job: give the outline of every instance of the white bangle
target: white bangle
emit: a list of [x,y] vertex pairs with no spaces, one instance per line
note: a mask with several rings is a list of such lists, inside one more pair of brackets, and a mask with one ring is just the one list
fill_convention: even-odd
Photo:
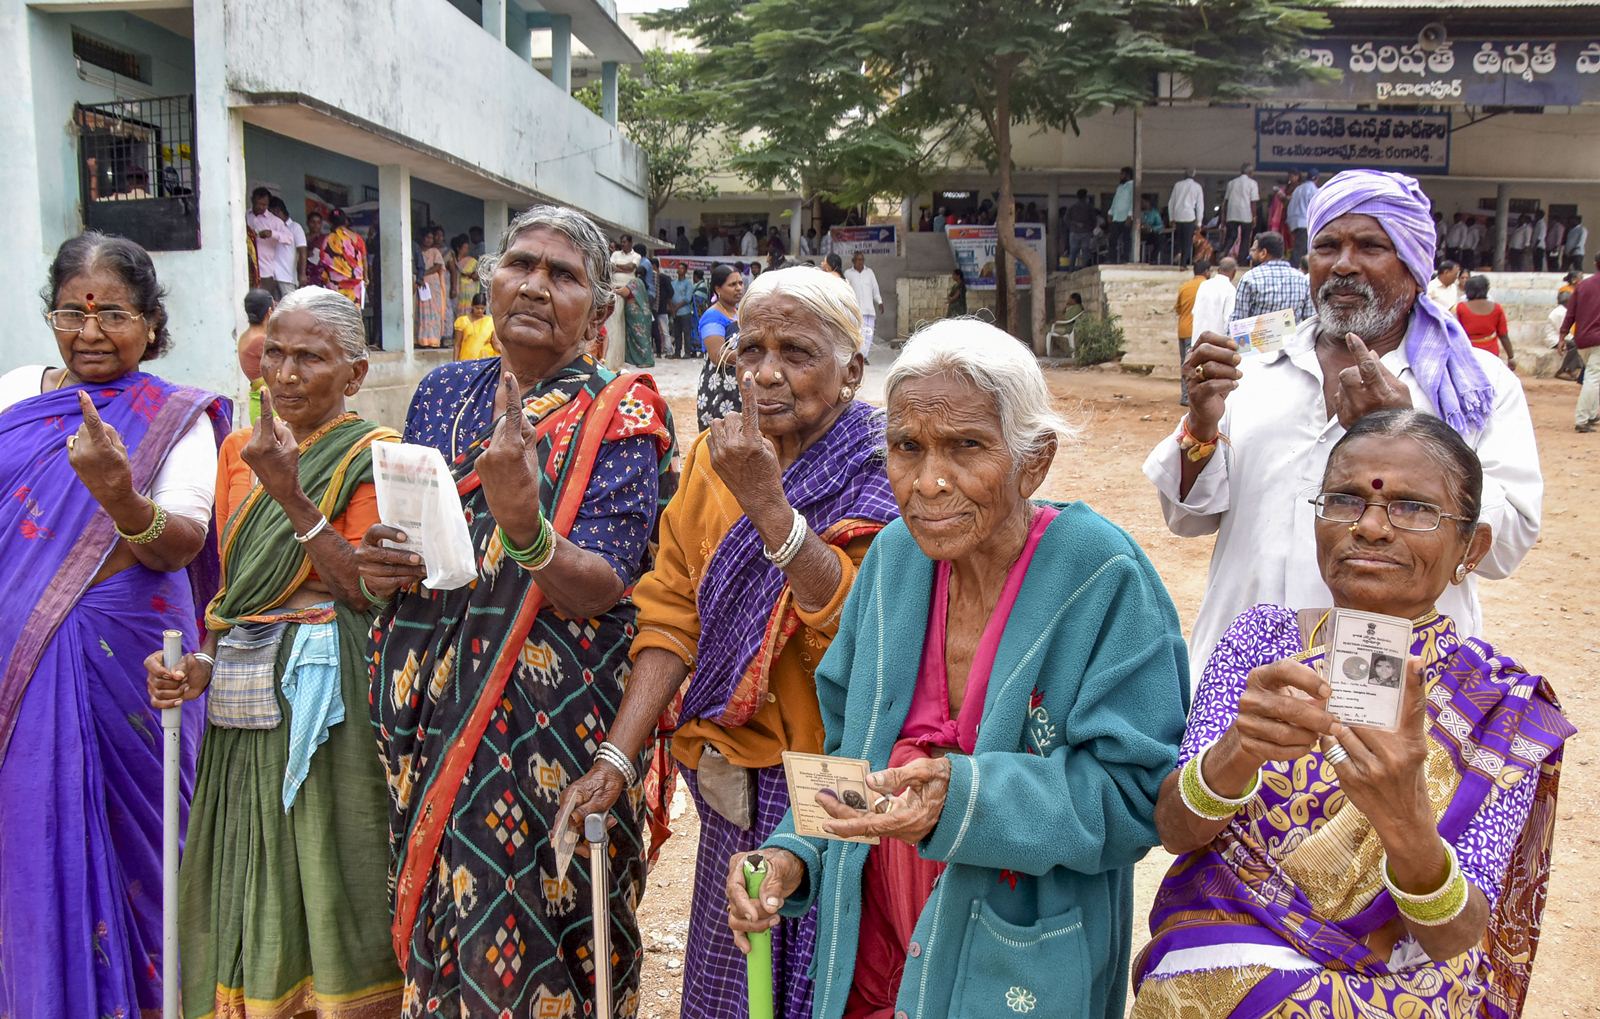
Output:
[[774,551],[763,546],[763,554],[775,566],[781,570],[787,568],[798,555],[802,548],[809,531],[809,526],[802,514],[795,509],[790,533],[780,547]]
[[636,785],[639,780],[638,772],[634,765],[622,751],[611,742],[607,741],[601,744],[595,755],[595,761],[607,763],[620,773],[628,786]]
[[296,533],[293,536],[295,541],[301,544],[305,544],[311,541],[324,530],[329,527],[329,519],[325,516],[321,516],[317,524],[315,525],[303,535]]
[[196,652],[191,655],[195,659],[206,663],[208,667],[215,668],[215,660],[211,655],[200,652]]

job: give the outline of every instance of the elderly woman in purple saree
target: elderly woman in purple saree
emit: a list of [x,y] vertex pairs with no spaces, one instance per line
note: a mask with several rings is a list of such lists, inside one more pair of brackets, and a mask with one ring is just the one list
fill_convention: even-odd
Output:
[[1448,583],[1460,583],[1476,566],[1493,538],[1477,519],[1483,478],[1475,455],[1454,430],[1426,413],[1394,410],[1361,417],[1333,450],[1316,504],[1319,564],[1336,606],[1412,619],[1410,663],[1398,731],[1345,726],[1327,712],[1328,611],[1259,605],[1237,618],[1213,653],[1198,687],[1178,762],[1157,803],[1157,826],[1168,849],[1181,854],[1157,894],[1150,922],[1153,939],[1135,963],[1135,1019],[1343,1015],[1517,1016],[1521,1013],[1538,941],[1549,868],[1563,742],[1573,734],[1548,683],[1484,641],[1459,635],[1452,620],[1431,608]]
[[[726,924],[725,878],[731,856],[758,848],[789,809],[781,761],[784,750],[821,753],[824,735],[814,669],[839,629],[841,609],[872,540],[899,513],[885,475],[884,418],[855,396],[864,365],[858,312],[849,287],[811,267],[793,267],[762,274],[741,306],[738,351],[728,353],[740,376],[744,410],[715,422],[687,454],[680,491],[661,517],[660,546],[653,569],[633,590],[639,610],[634,672],[608,740],[621,754],[607,754],[563,793],[576,819],[609,809],[632,783],[613,761],[638,759],[658,725],[673,731],[671,751],[693,797],[701,822],[682,996],[683,1019],[731,1019],[747,1015],[746,965]],[[790,1019],[810,1019],[815,916],[786,920],[773,937],[775,1014]]]
[[[228,401],[136,370],[167,347],[165,316],[149,257],[132,242],[89,234],[65,242],[52,267],[49,308],[64,367],[21,367],[0,378],[0,579],[10,610],[0,615],[0,1016],[129,1016],[160,1007],[162,774],[160,720],[146,698],[142,660],[169,627],[183,631],[186,649],[196,647],[198,611],[214,588],[216,555],[209,529],[217,447],[228,427]],[[205,707],[196,701],[184,711],[182,800],[187,805]]]

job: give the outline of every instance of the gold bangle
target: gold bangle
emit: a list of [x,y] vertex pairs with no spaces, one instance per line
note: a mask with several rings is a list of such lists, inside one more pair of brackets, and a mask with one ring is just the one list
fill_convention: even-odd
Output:
[[1442,926],[1456,919],[1465,909],[1470,897],[1470,887],[1460,867],[1456,851],[1450,843],[1443,842],[1449,865],[1446,878],[1436,891],[1419,895],[1405,892],[1394,885],[1386,852],[1381,859],[1380,870],[1383,883],[1395,903],[1398,911],[1407,921],[1424,926]]
[[1205,758],[1215,744],[1215,740],[1200,749],[1180,771],[1179,780],[1179,795],[1186,807],[1197,816],[1210,821],[1221,821],[1230,819],[1256,796],[1261,784],[1260,770],[1256,772],[1249,787],[1237,798],[1224,797],[1212,790],[1205,781],[1202,768]]
[[116,526],[116,532],[121,538],[133,544],[146,545],[156,541],[164,531],[168,518],[166,511],[158,504],[150,503],[154,508],[153,516],[149,525],[142,531],[136,534],[130,534]]

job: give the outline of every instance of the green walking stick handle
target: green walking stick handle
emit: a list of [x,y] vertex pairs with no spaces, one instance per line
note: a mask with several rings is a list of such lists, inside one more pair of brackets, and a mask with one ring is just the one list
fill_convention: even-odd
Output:
[[[746,957],[749,1006],[749,1019],[774,1019],[771,931],[748,933],[751,949]],[[759,902],[760,890],[768,872],[768,865],[760,854],[752,854],[744,860],[743,869],[746,892]]]

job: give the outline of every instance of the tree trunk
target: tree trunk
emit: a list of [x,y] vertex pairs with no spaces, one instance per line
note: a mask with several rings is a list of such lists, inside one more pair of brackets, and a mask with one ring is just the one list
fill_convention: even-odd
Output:
[[[1010,107],[1010,65],[1003,64],[997,70],[995,86],[996,94],[995,138],[1000,187],[996,224],[998,247],[1027,268],[1032,281],[1030,309],[1032,347],[1036,354],[1044,354],[1047,316],[1047,274],[1044,260],[1032,246],[1016,239]],[[1007,270],[998,285],[1004,287],[1008,298],[1005,328],[1014,336],[1018,335],[1016,294],[1013,270]]]

